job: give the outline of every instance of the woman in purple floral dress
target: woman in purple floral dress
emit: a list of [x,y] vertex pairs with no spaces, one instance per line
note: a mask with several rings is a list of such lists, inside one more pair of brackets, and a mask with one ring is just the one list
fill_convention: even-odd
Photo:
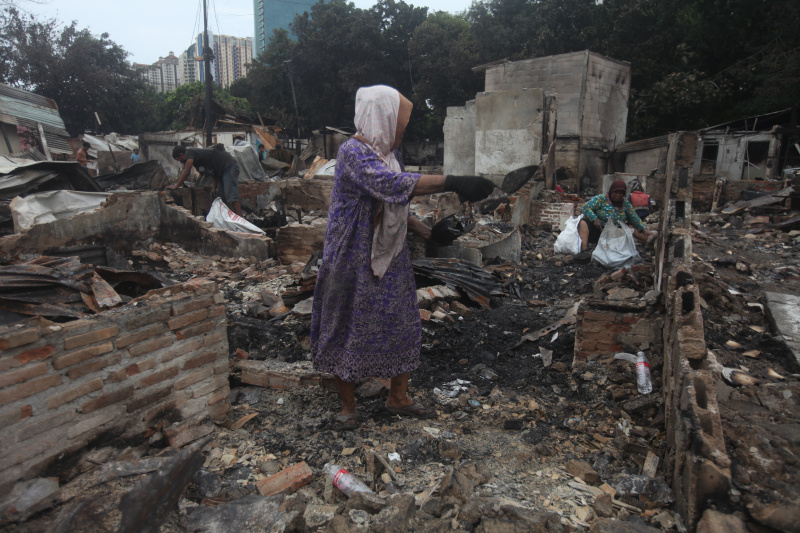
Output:
[[428,239],[431,229],[409,214],[408,204],[411,197],[451,190],[474,202],[489,195],[495,186],[488,179],[472,176],[423,175],[404,172],[397,150],[410,117],[412,104],[396,90],[385,86],[360,88],[357,93],[355,123],[359,133],[342,145],[338,153],[323,258],[316,282],[311,327],[311,348],[314,368],[336,375],[342,408],[334,423],[335,429],[348,430],[357,428],[355,381],[368,377],[392,378],[386,408],[393,413],[420,418],[435,417],[435,411],[410,399],[407,394],[409,375],[420,363],[421,328],[413,273],[406,237],[408,229]]

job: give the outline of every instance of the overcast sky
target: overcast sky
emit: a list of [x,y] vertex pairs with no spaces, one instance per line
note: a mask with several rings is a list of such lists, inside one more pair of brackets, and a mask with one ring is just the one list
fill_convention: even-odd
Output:
[[[202,29],[202,0],[38,0],[32,1],[18,0],[20,8],[39,17],[55,18],[64,25],[76,19],[79,28],[88,28],[95,34],[108,33],[111,39],[129,52],[128,60],[138,63],[152,63],[172,51],[178,55],[192,43],[193,39]],[[209,30],[216,33],[241,37],[254,37],[253,0],[209,0]],[[430,12],[439,10],[454,13],[466,10],[473,0],[405,0],[410,4],[420,7],[428,7]],[[352,0],[358,8],[369,8],[375,4],[376,0]]]

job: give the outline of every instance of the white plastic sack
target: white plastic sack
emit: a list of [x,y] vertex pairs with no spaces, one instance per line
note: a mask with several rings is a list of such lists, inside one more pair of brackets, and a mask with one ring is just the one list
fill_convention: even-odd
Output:
[[616,221],[610,220],[606,224],[602,232],[597,245],[591,258],[607,268],[616,270],[623,267],[628,268],[634,264],[642,262],[641,258],[637,252],[632,229],[626,224],[617,225]]
[[581,252],[581,240],[578,231],[578,226],[579,222],[582,218],[582,214],[577,217],[571,216],[565,223],[565,227],[556,240],[554,246],[554,253],[559,254],[569,254],[574,255]]
[[77,214],[94,211],[114,193],[94,192],[86,192],[62,190],[54,190],[31,194],[26,197],[16,197],[9,203],[16,233],[29,229],[33,225],[46,223],[61,219],[69,218]]
[[220,198],[216,198],[212,204],[206,219],[207,221],[212,223],[215,227],[238,232],[265,234],[265,232],[259,228],[233,212],[227,206]]

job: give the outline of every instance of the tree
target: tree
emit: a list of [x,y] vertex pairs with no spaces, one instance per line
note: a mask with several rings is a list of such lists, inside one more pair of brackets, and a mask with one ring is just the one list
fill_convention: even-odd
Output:
[[14,7],[3,11],[0,46],[5,61],[0,73],[0,81],[22,88],[55,100],[69,133],[75,135],[96,127],[95,112],[101,117],[104,127],[122,133],[135,133],[148,127],[158,101],[145,93],[145,83],[126,60],[127,52],[104,33],[97,38],[86,29],[79,30],[75,22],[59,30],[54,20],[38,21],[33,16],[22,16]]
[[428,17],[426,21],[417,27],[410,45],[411,55],[416,77],[412,98],[415,104],[415,109],[425,110],[429,108],[431,119],[413,123],[414,131],[426,138],[440,138],[448,106],[461,106],[467,101],[475,98],[475,94],[483,89],[483,77],[472,72],[471,68],[478,64],[478,57],[474,38],[468,22],[462,17],[439,11]]

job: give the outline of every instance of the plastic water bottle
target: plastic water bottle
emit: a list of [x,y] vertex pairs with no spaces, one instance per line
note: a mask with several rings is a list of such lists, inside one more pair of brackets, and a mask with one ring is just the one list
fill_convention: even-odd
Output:
[[358,478],[340,466],[335,464],[325,463],[323,470],[337,488],[347,496],[350,497],[354,492],[374,493],[371,489]]
[[637,387],[640,394],[648,394],[652,392],[652,384],[650,374],[649,364],[644,352],[639,351],[636,355],[635,365],[635,369],[637,381]]

